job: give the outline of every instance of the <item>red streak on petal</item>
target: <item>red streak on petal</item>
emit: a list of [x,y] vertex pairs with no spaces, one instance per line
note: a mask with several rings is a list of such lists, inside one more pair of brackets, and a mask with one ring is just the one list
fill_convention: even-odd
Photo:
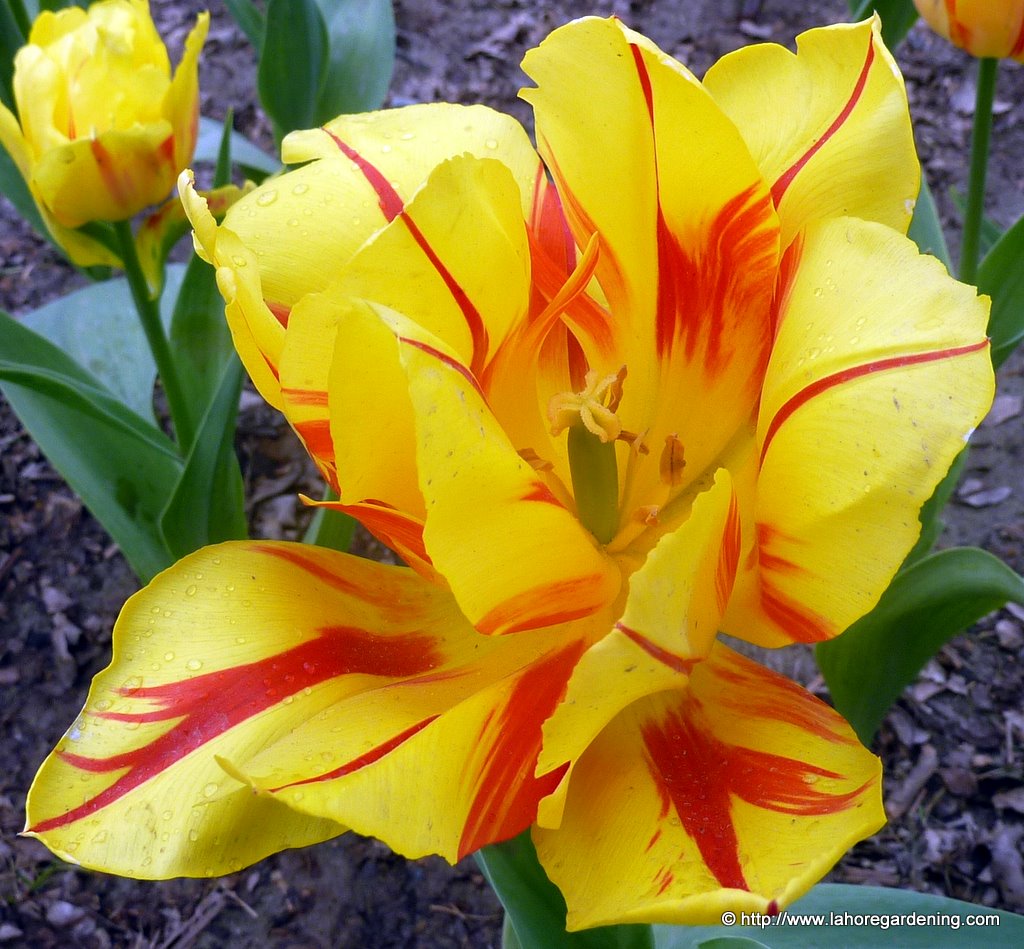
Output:
[[803,255],[804,241],[804,235],[802,231],[792,241],[783,254],[779,266],[779,270],[771,307],[771,339],[773,343],[777,336],[779,329],[788,310],[791,294]]
[[971,30],[957,18],[957,0],[945,0],[945,5],[947,10],[948,26],[950,39],[953,44],[965,50],[971,50]]
[[392,738],[362,755],[331,771],[321,775],[297,781],[271,789],[273,794],[288,788],[314,783],[318,783],[346,776],[380,760],[423,729],[437,719],[439,715],[432,715],[408,728]]
[[342,152],[355,163],[378,196],[379,207],[389,223],[403,211],[404,203],[385,176],[372,163],[324,126],[323,130],[331,138]]
[[287,328],[290,316],[291,308],[280,303],[268,300],[264,300],[265,304],[270,311],[278,321],[283,328]]
[[314,459],[333,463],[335,458],[334,448],[330,430],[330,419],[312,419],[293,422],[293,427],[302,440],[308,452]]
[[699,659],[686,659],[660,646],[642,634],[626,626],[620,622],[616,622],[615,627],[633,642],[656,660],[674,671],[689,676]]
[[311,390],[287,387],[282,387],[282,396],[292,405],[296,405],[324,407],[328,406],[328,392],[321,390]]
[[645,849],[645,852],[649,852],[655,845],[660,838],[662,834],[662,829],[659,827],[654,833],[650,839]]
[[410,338],[398,337],[399,341],[405,343],[434,357],[450,368],[461,374],[481,397],[485,398],[479,383],[471,370],[459,362],[426,343]]
[[175,163],[175,138],[172,131],[157,147],[157,153],[165,162],[173,167]]
[[473,780],[475,791],[459,844],[459,859],[488,844],[511,838],[533,823],[539,800],[553,792],[569,767],[567,763],[538,778],[534,776],[541,745],[543,724],[550,716],[563,695],[570,676],[584,648],[583,643],[575,643],[542,658],[520,675],[495,719],[489,719],[480,733],[479,744],[488,750],[478,777]]
[[[599,575],[590,575],[583,577],[565,579],[518,593],[496,605],[474,624],[477,630],[486,635],[501,635],[555,625],[588,616],[601,604],[593,599],[593,590],[603,587],[603,578]],[[550,604],[566,604],[574,605],[544,612],[544,608]]]
[[739,858],[739,843],[732,819],[731,798],[735,796],[763,809],[799,816],[827,815],[849,808],[872,783],[871,779],[848,793],[831,793],[815,789],[818,779],[839,779],[843,776],[796,759],[727,744],[713,734],[697,701],[692,698],[665,714],[662,720],[644,725],[642,732],[652,779],[667,792],[686,833],[693,839],[708,869],[724,888],[748,889]]
[[795,641],[806,643],[822,642],[832,638],[836,633],[832,625],[828,620],[808,609],[783,592],[773,583],[762,575],[760,593],[761,606],[767,616]]
[[1021,56],[1024,51],[1024,13],[1021,13],[1022,19],[1016,39],[1008,54],[1009,57],[1015,59]]
[[62,750],[59,757],[75,767],[93,774],[128,769],[110,785],[76,808],[35,824],[30,830],[40,833],[78,821],[111,804],[168,769],[200,747],[298,692],[342,675],[414,676],[436,667],[441,661],[434,638],[413,634],[382,636],[354,627],[334,626],[321,628],[317,637],[268,658],[157,686],[118,690],[134,699],[149,700],[156,708],[138,713],[92,713],[106,720],[145,723],[180,719],[169,731],[136,749],[102,758],[87,757]]
[[882,371],[952,358],[977,352],[990,346],[987,338],[975,343],[953,348],[895,356],[848,368],[818,379],[795,394],[779,409],[767,429],[761,451],[761,462],[763,462],[773,438],[779,429],[795,411],[820,394],[841,384]]
[[560,508],[564,507],[547,486],[541,482],[534,482],[530,490],[526,494],[522,496],[522,500],[527,501],[533,501],[551,504]]
[[369,592],[359,585],[325,568],[313,557],[302,551],[302,545],[260,544],[251,544],[251,550],[292,564],[328,586],[351,595],[366,599]]
[[857,744],[857,738],[841,727],[845,724],[832,709],[790,680],[739,656],[733,656],[728,666],[718,665],[711,667],[713,675],[730,686],[720,700],[721,704],[745,716],[782,722],[830,742],[845,744]]
[[715,580],[716,605],[720,614],[724,612],[732,592],[739,560],[742,535],[738,504],[734,493],[733,494],[725,523],[716,571]]
[[839,114],[820,138],[778,178],[772,187],[771,191],[775,206],[779,207],[786,191],[799,173],[816,153],[830,140],[849,118],[862,95],[867,83],[875,55],[874,36],[871,32],[865,61],[850,97]]
[[407,211],[403,211],[401,217],[409,232],[437,272],[462,313],[472,340],[472,359],[471,363],[474,373],[479,373],[486,359],[489,343],[488,334],[480,314],[462,287],[447,268]]
[[658,890],[658,895],[664,894],[669,888],[674,881],[674,874],[670,871],[665,871],[664,877]]
[[261,350],[259,354],[263,357],[264,361],[273,377],[276,381],[280,381],[279,371],[276,365],[271,360],[267,354]]
[[426,551],[423,539],[423,523],[420,519],[393,509],[382,502],[365,500],[348,506],[337,501],[322,505],[350,515],[360,521],[366,529],[387,546],[401,555],[417,572],[430,578],[436,577],[431,567],[432,562]]
[[90,142],[90,147],[101,178],[105,186],[117,204],[123,207],[128,207],[131,203],[131,197],[128,192],[129,183],[119,172],[119,167],[105,147],[99,139],[93,138]]
[[769,552],[769,548],[777,542],[786,542],[793,544],[797,542],[778,528],[766,523],[757,523],[756,528],[756,545],[757,563],[762,570],[790,574],[804,574],[808,571],[805,566],[777,554]]

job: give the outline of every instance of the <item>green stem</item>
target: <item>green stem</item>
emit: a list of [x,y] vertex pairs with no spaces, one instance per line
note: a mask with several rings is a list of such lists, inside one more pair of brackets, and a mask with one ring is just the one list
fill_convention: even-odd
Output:
[[979,59],[974,121],[972,137],[970,173],[962,241],[960,268],[960,279],[967,283],[974,283],[978,267],[981,229],[984,211],[985,186],[998,62],[996,58]]
[[129,220],[114,223],[114,229],[117,236],[121,259],[136,308],[159,374],[168,403],[179,447],[184,454],[194,442],[195,430],[160,315],[159,301],[152,298],[138,258],[135,241]]

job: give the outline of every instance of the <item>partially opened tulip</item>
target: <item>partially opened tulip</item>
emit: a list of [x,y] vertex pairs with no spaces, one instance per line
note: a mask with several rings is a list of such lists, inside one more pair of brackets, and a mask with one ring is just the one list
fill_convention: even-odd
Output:
[[116,264],[118,259],[101,243],[77,228],[94,221],[122,221],[167,198],[180,171],[191,161],[198,130],[197,59],[208,29],[208,13],[201,14],[185,43],[183,56],[172,78],[168,55],[150,16],[148,0],[104,0],[84,10],[74,6],[55,12],[44,11],[32,25],[28,43],[16,54],[13,84],[17,116],[0,103],[0,141],[20,170],[50,232],[77,265]]
[[972,55],[981,58],[1011,58],[1024,63],[1024,0],[913,0],[916,8],[932,29]]
[[227,873],[274,851],[356,829],[412,857],[434,852],[452,860],[530,828],[544,868],[566,896],[570,929],[624,921],[718,922],[723,909],[775,913],[813,885],[851,844],[881,827],[880,764],[837,713],[802,689],[716,641],[719,630],[763,647],[833,638],[874,605],[918,536],[918,513],[985,412],[994,388],[985,331],[987,304],[904,237],[920,182],[902,81],[872,22],[813,30],[800,37],[798,55],[768,44],[726,56],[703,81],[617,20],[582,19],[557,30],[525,58],[540,155],[514,120],[478,106],[422,105],[336,120],[284,140],[285,161],[304,164],[239,200],[219,227],[185,177],[181,186],[200,250],[214,264],[237,347],[261,392],[284,411],[348,511],[410,564],[392,567],[317,548],[265,541],[219,545],[186,558],[129,601],[114,632],[114,663],[96,678],[83,712],[42,768],[29,798],[27,831],[63,857],[88,866],[146,878]]

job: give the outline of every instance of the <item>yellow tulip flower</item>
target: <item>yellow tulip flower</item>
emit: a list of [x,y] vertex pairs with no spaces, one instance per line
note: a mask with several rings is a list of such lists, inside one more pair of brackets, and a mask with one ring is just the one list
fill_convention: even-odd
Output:
[[933,30],[977,58],[1011,58],[1024,63],[1024,0],[914,0],[916,8]]
[[567,899],[570,929],[628,921],[717,922],[723,910],[774,913],[809,889],[850,845],[883,825],[880,764],[837,713],[794,684],[717,642],[719,630],[765,647],[833,638],[873,606],[919,534],[918,513],[989,406],[993,389],[984,302],[905,238],[919,180],[903,84],[873,22],[808,31],[795,54],[769,44],[727,55],[702,81],[619,21],[587,18],[558,29],[525,58],[540,155],[514,120],[482,107],[429,104],[339,119],[285,139],[284,158],[301,166],[241,198],[218,227],[185,175],[180,186],[201,252],[214,264],[238,350],[265,397],[283,409],[348,510],[410,564],[400,568],[302,545],[256,541],[218,545],[185,558],[128,602],[114,632],[114,663],[95,680],[83,713],[43,766],[30,794],[27,830],[67,860],[134,876],[210,875],[237,869],[273,851],[353,830],[378,837],[403,854],[457,858],[530,828],[541,862]]
[[76,229],[92,221],[122,221],[167,198],[180,171],[190,162],[197,138],[199,101],[196,63],[208,29],[208,13],[201,14],[185,43],[183,57],[172,78],[167,52],[150,17],[148,0],[104,0],[84,10],[77,7],[43,13],[34,21],[27,44],[16,53],[13,87],[18,116],[0,104],[0,141],[20,170],[53,237],[78,265],[118,262],[104,247]]

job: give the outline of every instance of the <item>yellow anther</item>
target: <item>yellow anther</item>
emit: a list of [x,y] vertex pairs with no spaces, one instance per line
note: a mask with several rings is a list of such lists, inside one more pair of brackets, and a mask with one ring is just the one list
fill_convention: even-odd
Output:
[[548,416],[552,424],[551,433],[556,436],[563,431],[580,423],[603,443],[614,442],[622,433],[622,425],[615,413],[621,400],[626,369],[624,365],[618,372],[600,378],[593,370],[586,372],[583,389],[579,392],[558,393],[549,401]]

